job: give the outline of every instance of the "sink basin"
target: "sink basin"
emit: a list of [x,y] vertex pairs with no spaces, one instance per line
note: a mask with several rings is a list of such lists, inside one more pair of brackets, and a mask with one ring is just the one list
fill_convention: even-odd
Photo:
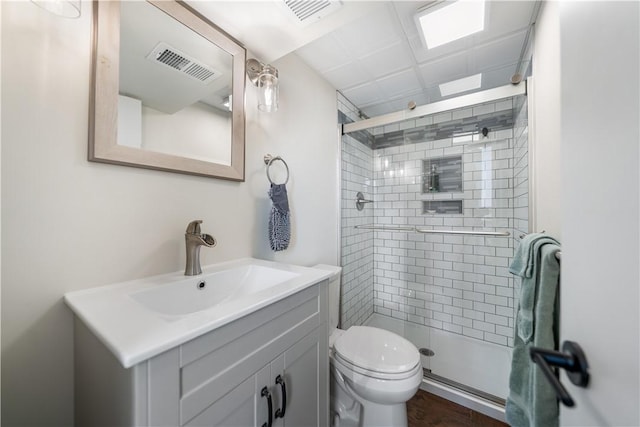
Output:
[[226,303],[228,299],[260,292],[292,279],[301,274],[258,265],[246,265],[226,270],[197,276],[172,283],[134,292],[130,294],[133,299],[146,308],[165,315],[184,315],[209,309],[218,305]]
[[330,277],[332,272],[288,264],[247,258],[203,267],[203,274],[196,276],[184,276],[183,271],[68,293],[64,297],[65,302],[77,316],[115,356],[126,369],[132,366],[291,295]]

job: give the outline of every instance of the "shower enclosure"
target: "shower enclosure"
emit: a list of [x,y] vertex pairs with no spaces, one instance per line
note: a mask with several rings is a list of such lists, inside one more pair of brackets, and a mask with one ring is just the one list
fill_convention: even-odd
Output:
[[[436,113],[350,132],[347,125],[342,137],[341,204],[341,261],[342,265],[341,326],[344,330],[353,325],[368,325],[389,329],[409,339],[420,349],[427,389],[463,396],[499,411],[507,396],[516,301],[519,285],[508,270],[520,234],[528,232],[529,205],[527,104],[525,94],[465,105],[465,96],[451,109],[442,108]],[[338,115],[341,123],[362,122],[358,109],[338,93]],[[362,193],[363,202],[356,204],[357,192]]]

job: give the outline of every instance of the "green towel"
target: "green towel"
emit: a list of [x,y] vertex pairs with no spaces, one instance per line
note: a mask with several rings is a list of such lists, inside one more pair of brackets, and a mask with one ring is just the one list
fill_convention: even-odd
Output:
[[541,234],[533,234],[524,237],[509,270],[522,278],[521,292],[515,328],[515,337],[510,377],[509,382],[510,392],[506,405],[506,418],[511,427],[558,427],[558,402],[554,390],[538,367],[530,359],[529,348],[533,346],[551,349],[558,349],[557,336],[558,318],[557,295],[559,276],[559,265],[556,255],[560,248],[556,240]]
[[539,262],[540,252],[540,248],[548,244],[560,245],[557,241],[547,235],[539,233],[532,233],[524,237],[516,251],[515,255],[509,270],[511,273],[519,276],[523,279],[521,289],[518,312],[516,317],[517,327],[517,332],[521,339],[525,343],[529,343],[532,339],[534,328],[534,311],[536,300],[537,287],[534,275]]

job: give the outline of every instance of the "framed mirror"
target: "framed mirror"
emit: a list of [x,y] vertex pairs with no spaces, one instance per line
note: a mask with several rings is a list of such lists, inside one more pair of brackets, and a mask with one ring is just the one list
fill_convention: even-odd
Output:
[[245,120],[244,103],[246,50],[241,44],[182,2],[162,1],[98,1],[93,3],[93,37],[92,92],[90,118],[89,161],[95,161],[240,181],[244,181]]

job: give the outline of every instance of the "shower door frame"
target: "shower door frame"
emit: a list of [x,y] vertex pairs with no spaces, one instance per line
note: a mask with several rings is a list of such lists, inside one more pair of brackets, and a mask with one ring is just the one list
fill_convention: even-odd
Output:
[[[531,77],[518,85],[507,85],[496,88],[457,97],[417,107],[412,110],[408,109],[354,122],[342,124],[341,136],[351,133],[395,123],[485,103],[498,101],[523,95],[528,96],[527,84],[531,84]],[[502,418],[503,403],[501,399],[487,393],[455,383],[450,380],[440,382],[436,377],[437,382],[447,386],[452,387],[452,391],[444,390],[435,394],[447,395],[452,400],[456,401],[463,399],[454,390],[459,390],[464,393],[468,393],[485,402],[476,407],[477,402],[470,402],[475,409],[495,418]],[[534,197],[533,175],[529,175],[528,190],[529,201],[528,212],[528,232],[535,228],[533,203]],[[532,134],[528,138],[528,151],[527,155],[529,168],[528,174],[532,173],[531,165],[535,156],[532,144]],[[528,115],[528,128],[531,133],[533,119],[530,115],[532,99],[527,97]],[[342,243],[343,231],[341,226],[339,230],[339,256],[342,261]],[[338,194],[342,195],[342,179],[338,179]],[[342,163],[343,149],[339,149],[339,162]],[[460,401],[464,406],[469,406],[469,402],[464,403]],[[338,214],[342,216],[342,205]],[[425,379],[429,379],[432,375],[425,375]],[[344,203],[340,197],[340,205]],[[342,138],[339,139],[342,144]]]

